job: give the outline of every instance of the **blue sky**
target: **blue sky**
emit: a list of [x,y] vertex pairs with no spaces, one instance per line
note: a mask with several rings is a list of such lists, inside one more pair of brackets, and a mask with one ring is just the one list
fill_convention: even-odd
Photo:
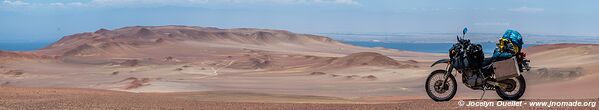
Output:
[[556,0],[493,0],[0,0],[0,42],[18,42],[51,41],[57,40],[63,36],[81,32],[90,32],[102,28],[113,29],[126,26],[143,25],[186,25],[228,28],[244,27],[281,29],[302,33],[364,33],[368,32],[391,33],[459,33],[462,27],[468,26],[472,32],[485,33],[500,33],[509,28],[517,29],[523,33],[559,35],[578,35],[599,36],[599,7],[596,6],[599,2],[595,0],[572,0],[568,1]]

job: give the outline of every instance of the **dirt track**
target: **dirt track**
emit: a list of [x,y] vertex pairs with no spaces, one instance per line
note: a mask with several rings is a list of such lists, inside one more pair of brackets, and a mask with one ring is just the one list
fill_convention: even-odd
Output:
[[[353,110],[412,109],[511,109],[515,107],[461,107],[458,105],[459,99],[447,102],[437,102],[427,99],[419,99],[399,100],[383,102],[364,101],[340,99],[320,97],[309,97],[261,96],[249,96],[253,94],[242,95],[216,96],[204,93],[134,93],[84,89],[60,89],[38,88],[22,88],[0,87],[0,109],[141,109],[145,110],[150,109],[202,109],[211,110],[218,109],[222,110],[267,109],[302,110],[338,109]],[[539,107],[533,108],[526,105],[519,107],[515,109],[596,109],[598,108],[582,107],[571,108],[561,107]],[[525,99],[524,102],[537,101],[590,101],[595,102],[599,101],[598,99],[585,99],[581,100],[565,99],[560,100],[546,99],[534,99],[536,100]],[[285,98],[299,99],[294,102],[276,102],[277,99],[286,100]],[[464,100],[467,101],[498,101],[496,100]],[[228,99],[224,98],[231,97]]]

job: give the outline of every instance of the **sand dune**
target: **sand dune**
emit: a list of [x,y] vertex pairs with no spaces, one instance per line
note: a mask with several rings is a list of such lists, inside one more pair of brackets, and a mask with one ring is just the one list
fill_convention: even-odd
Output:
[[528,58],[533,61],[530,64],[537,68],[532,70],[538,70],[548,72],[557,72],[553,74],[568,73],[573,73],[572,76],[580,76],[579,73],[583,75],[591,75],[597,73],[596,68],[599,63],[599,45],[591,44],[550,44],[546,45],[534,46],[523,50],[528,53]]
[[529,86],[532,89],[527,89],[527,93],[526,97],[535,98],[576,98],[595,97],[599,97],[599,93],[599,89],[594,89],[593,85],[599,83],[597,79],[599,75],[597,67],[599,67],[599,45],[591,44],[549,44],[530,47],[523,51],[528,52],[528,58],[532,60],[531,64],[533,67],[533,71],[527,76],[527,80],[536,81],[535,85]]
[[573,67],[599,63],[599,56],[599,45],[585,44],[550,44],[548,45],[535,46],[525,49],[524,51],[529,53],[529,58],[535,61],[531,63],[534,65],[548,67]]
[[383,67],[388,66],[400,68],[414,67],[416,65],[412,65],[407,62],[400,62],[388,57],[378,53],[370,52],[362,52],[358,53],[353,53],[344,57],[336,58],[331,60],[330,63],[324,66],[326,68],[346,68],[354,66],[378,66]]

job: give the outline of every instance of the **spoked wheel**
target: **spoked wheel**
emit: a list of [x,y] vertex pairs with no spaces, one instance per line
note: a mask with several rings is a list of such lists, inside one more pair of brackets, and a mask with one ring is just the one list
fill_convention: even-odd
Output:
[[498,82],[501,83],[502,83],[506,85],[505,89],[501,89],[501,88],[496,86],[495,89],[497,93],[502,99],[507,100],[518,100],[524,94],[526,86],[525,80],[521,74],[520,76],[518,76],[513,78],[500,81]]
[[427,93],[429,97],[436,101],[447,101],[452,99],[456,93],[457,88],[456,81],[453,75],[449,74],[447,80],[444,85],[443,83],[445,79],[445,75],[446,71],[441,70],[437,70],[430,74],[427,79],[425,83],[425,88]]

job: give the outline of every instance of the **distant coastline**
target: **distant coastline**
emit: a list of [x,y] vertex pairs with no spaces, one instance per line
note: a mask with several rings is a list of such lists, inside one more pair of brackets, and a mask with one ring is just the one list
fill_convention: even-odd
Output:
[[[345,43],[354,45],[358,46],[369,47],[381,47],[400,50],[415,51],[419,52],[436,53],[447,53],[449,49],[454,44],[452,43],[414,43],[392,42],[382,42],[360,41],[342,41]],[[488,54],[492,53],[496,46],[495,45],[497,44],[490,42],[484,42],[482,43],[478,43],[483,46],[483,51],[486,53],[484,54]],[[537,44],[525,44],[524,47],[525,48],[532,46],[539,45]]]
[[[381,47],[393,49],[412,51],[432,53],[446,53],[449,48],[451,47],[452,43],[415,43],[393,42],[382,42],[360,41],[342,41],[342,42],[353,45],[367,47]],[[51,42],[0,42],[0,50],[5,51],[34,51],[45,47],[51,44]],[[491,53],[495,47],[495,43],[485,42],[482,43],[485,53]],[[539,44],[525,44],[524,47],[534,46]]]

